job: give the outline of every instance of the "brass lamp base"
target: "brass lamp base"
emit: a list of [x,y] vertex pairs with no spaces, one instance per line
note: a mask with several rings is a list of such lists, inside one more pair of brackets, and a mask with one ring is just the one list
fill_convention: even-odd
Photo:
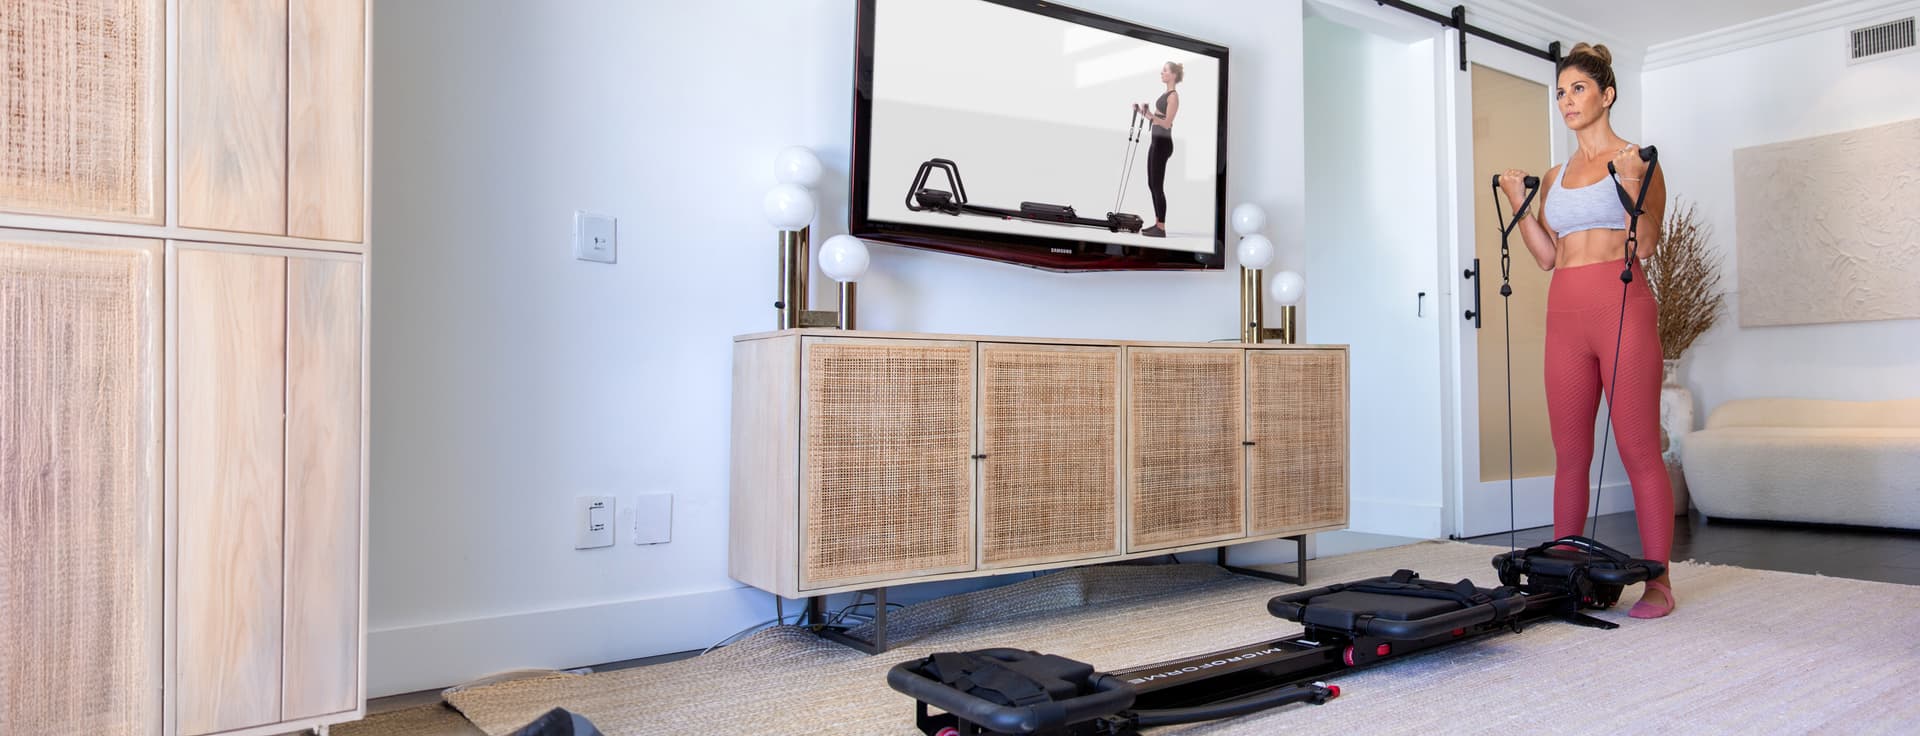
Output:
[[820,327],[854,330],[854,314],[855,284],[851,282],[841,283],[841,307],[840,312],[808,309],[810,299],[809,280],[811,265],[809,227],[794,231],[780,231],[779,299],[774,305],[778,313],[777,329],[815,328]]
[[1281,326],[1277,328],[1264,327],[1264,312],[1262,296],[1262,275],[1260,270],[1241,267],[1241,340],[1245,343],[1263,343],[1273,339],[1284,344],[1295,344],[1297,340],[1297,331],[1295,326],[1294,307],[1290,305],[1280,307]]
[[775,304],[778,314],[777,329],[792,329],[805,326],[808,297],[808,279],[810,272],[810,227],[792,231],[780,230],[779,263],[779,297]]

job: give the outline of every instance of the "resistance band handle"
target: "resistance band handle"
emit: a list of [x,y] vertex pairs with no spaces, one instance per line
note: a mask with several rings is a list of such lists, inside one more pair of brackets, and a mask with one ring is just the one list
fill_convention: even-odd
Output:
[[[1499,186],[1501,175],[1496,174],[1491,177],[1491,185],[1494,191],[1494,201],[1496,213],[1496,225],[1502,234],[1504,251],[1505,238],[1517,227],[1518,223],[1524,216],[1538,192],[1540,181],[1539,177],[1529,176],[1523,178],[1523,185],[1527,190],[1527,194],[1510,219],[1501,216],[1500,199],[1502,195]],[[1507,275],[1503,272],[1503,279]]]
[[[1530,189],[1536,189],[1539,185],[1539,178],[1534,176],[1528,176],[1523,178],[1523,187]],[[1501,174],[1494,174],[1492,178],[1493,185],[1497,190]]]
[[1643,203],[1652,178],[1652,166],[1657,164],[1657,150],[1655,146],[1646,146],[1638,150],[1639,157],[1650,164],[1648,172],[1644,175],[1640,185],[1638,198],[1630,195],[1624,186],[1619,184],[1617,179],[1618,173],[1612,161],[1608,161],[1607,166],[1610,176],[1615,177],[1617,192],[1626,211],[1636,216],[1644,212],[1639,205]]

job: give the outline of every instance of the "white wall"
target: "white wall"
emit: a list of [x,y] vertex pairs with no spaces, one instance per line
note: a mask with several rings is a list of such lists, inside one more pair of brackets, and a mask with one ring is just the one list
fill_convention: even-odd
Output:
[[[771,614],[771,596],[741,588],[726,575],[730,337],[774,326],[775,235],[759,213],[775,152],[791,144],[812,146],[828,164],[816,241],[843,230],[852,68],[853,2],[826,0],[740,4],[412,0],[374,4],[373,394],[369,694],[432,688],[517,666],[573,666],[703,647]],[[861,325],[867,329],[1086,337],[1200,340],[1235,336],[1237,281],[1234,272],[1064,275],[957,257],[876,246],[871,279],[861,285]],[[1078,6],[1230,46],[1229,202],[1256,201],[1268,210],[1281,268],[1303,269],[1301,5],[1297,0],[1222,0],[1178,5],[1147,0],[1083,0]],[[675,493],[673,543],[636,548],[624,512],[615,549],[573,551],[571,498],[590,493],[630,499],[646,491]],[[591,209],[619,217],[620,263],[609,266],[572,260],[568,239],[573,209]]]
[[[1699,422],[1724,400],[1773,396],[1863,400],[1920,397],[1920,320],[1740,328],[1736,248],[1741,236],[1736,227],[1732,156],[1735,149],[1856,129],[1920,117],[1920,52],[1850,66],[1845,62],[1846,35],[1844,26],[1807,30],[1788,38],[1646,71],[1645,141],[1658,145],[1670,195],[1693,203],[1714,232],[1712,246],[1722,254],[1728,311],[1682,360],[1682,380],[1693,389]],[[1920,3],[1912,3],[1905,12],[1920,10]]]
[[[1350,473],[1352,530],[1426,538],[1442,535],[1440,320],[1450,318],[1440,301],[1440,163],[1437,155],[1436,56],[1432,38],[1409,42],[1342,24],[1349,21],[1373,28],[1367,17],[1342,14],[1307,18],[1305,25],[1306,172],[1308,177],[1306,268],[1312,272],[1317,318],[1302,329],[1306,342],[1349,345],[1351,434],[1355,439]],[[1322,279],[1339,287],[1322,288]],[[1423,309],[1417,294],[1426,293]]]

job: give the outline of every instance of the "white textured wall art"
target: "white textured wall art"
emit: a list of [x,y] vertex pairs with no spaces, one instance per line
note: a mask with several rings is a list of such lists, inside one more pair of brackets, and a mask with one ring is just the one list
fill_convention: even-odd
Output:
[[1740,324],[1744,327],[1920,318],[1920,119],[1734,151]]

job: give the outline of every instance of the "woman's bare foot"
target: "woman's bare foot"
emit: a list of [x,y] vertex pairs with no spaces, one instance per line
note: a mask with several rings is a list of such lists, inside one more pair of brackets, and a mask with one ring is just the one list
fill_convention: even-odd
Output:
[[1629,611],[1629,617],[1645,619],[1664,617],[1672,612],[1677,605],[1671,586],[1670,573],[1663,573],[1662,577],[1647,582],[1641,599],[1633,605]]

